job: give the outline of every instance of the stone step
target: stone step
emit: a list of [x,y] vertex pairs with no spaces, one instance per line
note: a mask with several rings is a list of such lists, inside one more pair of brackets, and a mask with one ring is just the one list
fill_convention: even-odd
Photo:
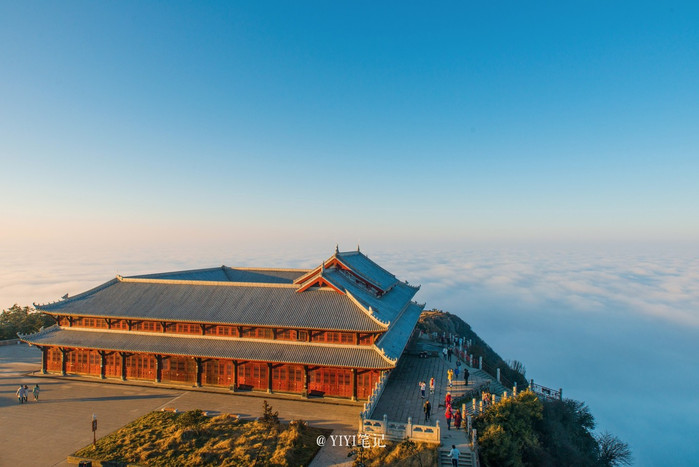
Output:
[[[470,450],[465,450],[467,451],[461,450],[461,455],[459,456],[458,467],[474,467],[473,456]],[[451,450],[440,449],[439,465],[445,467],[452,467],[452,459],[448,455]]]

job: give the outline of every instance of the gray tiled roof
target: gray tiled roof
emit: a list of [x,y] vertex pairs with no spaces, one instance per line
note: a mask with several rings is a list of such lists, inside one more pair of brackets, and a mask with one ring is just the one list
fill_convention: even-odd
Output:
[[311,289],[298,294],[295,286],[254,284],[240,285],[220,283],[173,282],[142,279],[121,279],[108,282],[92,290],[65,300],[45,305],[37,305],[37,309],[51,313],[79,316],[96,316],[122,318],[165,320],[241,325],[254,325],[350,331],[382,331],[387,328],[377,323],[347,297],[332,291]]
[[31,335],[19,336],[26,342],[36,345],[45,345],[115,351],[135,352],[155,354],[230,359],[249,361],[274,362],[371,369],[388,369],[394,367],[394,363],[389,362],[372,346],[340,346],[264,340],[169,335],[156,333],[152,334],[114,331],[79,329],[70,329],[54,326],[41,332]]
[[378,297],[375,293],[356,283],[351,276],[340,270],[336,269],[328,269],[322,275],[341,290],[349,291],[365,308],[371,307],[376,318],[383,322],[392,322],[410,301],[418,291],[418,288],[407,285],[402,282],[398,282],[386,293]]
[[163,279],[174,280],[203,281],[260,283],[292,283],[295,279],[308,272],[308,270],[274,269],[233,268],[225,266],[216,268],[212,268],[151,274],[143,275],[129,276],[133,278]]
[[[360,252],[337,252],[333,255],[353,272],[381,289],[383,294],[341,268],[320,266],[312,270],[232,268],[225,267],[135,276],[128,278],[118,277],[94,289],[56,303],[36,306],[38,310],[65,315],[160,320],[250,326],[266,326],[326,330],[377,332],[387,331],[380,339],[373,353],[385,352],[386,357],[393,359],[400,357],[423,307],[410,302],[419,289],[401,281]],[[315,287],[296,292],[305,285],[315,284],[320,276],[346,295]],[[282,344],[256,341],[255,346],[278,345]],[[180,342],[183,337],[160,336],[170,339]],[[249,347],[254,345],[246,341],[241,344]],[[333,347],[330,352],[337,352],[339,348]]]
[[371,260],[365,255],[358,251],[351,251],[349,252],[340,252],[336,253],[337,258],[354,272],[376,285],[385,292],[399,281],[396,277]]
[[376,346],[384,351],[385,355],[393,359],[398,359],[401,355],[410,337],[424,307],[424,305],[420,305],[412,302],[393,323],[389,330],[381,336]]

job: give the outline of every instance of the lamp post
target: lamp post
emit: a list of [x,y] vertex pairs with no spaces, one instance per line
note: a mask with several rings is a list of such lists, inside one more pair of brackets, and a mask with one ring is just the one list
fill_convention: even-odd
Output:
[[92,422],[93,442],[93,446],[97,445],[96,444],[96,438],[97,422],[97,418],[95,414],[93,414],[92,417]]

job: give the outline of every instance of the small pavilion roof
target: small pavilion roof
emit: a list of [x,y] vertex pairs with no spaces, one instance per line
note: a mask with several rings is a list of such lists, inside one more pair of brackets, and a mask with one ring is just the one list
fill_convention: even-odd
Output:
[[227,338],[211,336],[193,336],[181,335],[72,328],[65,328],[55,325],[38,333],[19,336],[22,340],[31,344],[75,348],[85,348],[108,351],[117,351],[166,355],[211,358],[219,358],[249,361],[271,362],[371,369],[389,369],[395,366],[395,361],[383,355],[382,351],[373,346],[330,345],[253,339]]

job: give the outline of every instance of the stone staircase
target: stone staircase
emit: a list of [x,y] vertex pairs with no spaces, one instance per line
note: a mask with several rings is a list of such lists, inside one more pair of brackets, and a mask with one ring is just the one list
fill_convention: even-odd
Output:
[[[475,467],[476,465],[473,454],[470,449],[468,445],[457,445],[457,450],[458,448],[462,455],[459,456],[458,467]],[[439,466],[446,467],[452,467],[452,459],[448,455],[451,450],[451,446],[447,447],[449,448],[443,447],[439,449]]]
[[[510,394],[512,393],[512,388],[508,388],[503,385],[499,382],[492,376],[483,370],[475,368],[468,367],[471,377],[478,378],[484,380],[490,380],[490,389],[491,393],[501,396],[505,390]],[[527,388],[521,388],[522,390]]]

